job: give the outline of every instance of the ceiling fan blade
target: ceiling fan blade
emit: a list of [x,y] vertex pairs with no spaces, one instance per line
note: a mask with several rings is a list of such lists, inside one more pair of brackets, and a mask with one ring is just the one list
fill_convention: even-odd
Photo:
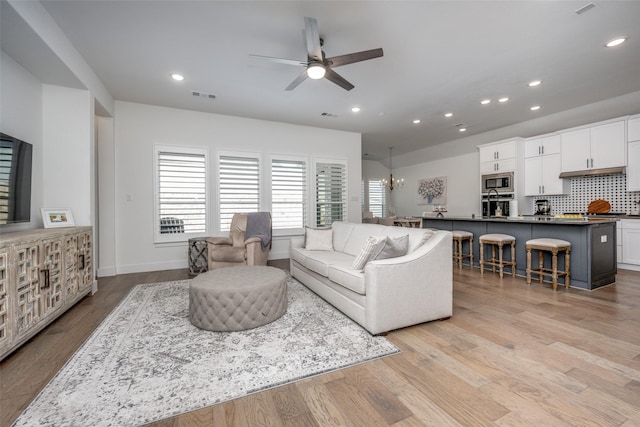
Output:
[[337,73],[328,67],[326,70],[325,78],[343,88],[348,91],[354,88],[354,85],[353,85]]
[[299,66],[308,66],[308,63],[306,61],[302,61],[286,59],[266,56],[259,55],[249,54],[250,57],[262,60],[290,65]]
[[314,18],[306,17],[304,18],[305,24],[305,32],[307,49],[309,58],[312,58],[318,61],[323,61],[321,46],[320,41],[320,37],[318,29],[318,21]]
[[335,67],[376,58],[383,56],[383,51],[381,48],[341,55],[332,57],[325,60],[330,66]]
[[295,78],[286,88],[285,90],[289,91],[294,89],[295,88],[307,78],[307,73],[306,68],[302,73]]

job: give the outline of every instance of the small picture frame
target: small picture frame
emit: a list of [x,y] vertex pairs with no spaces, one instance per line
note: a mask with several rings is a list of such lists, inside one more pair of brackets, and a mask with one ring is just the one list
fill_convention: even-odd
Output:
[[75,222],[70,208],[41,208],[41,210],[44,226],[45,228],[68,227],[75,226]]

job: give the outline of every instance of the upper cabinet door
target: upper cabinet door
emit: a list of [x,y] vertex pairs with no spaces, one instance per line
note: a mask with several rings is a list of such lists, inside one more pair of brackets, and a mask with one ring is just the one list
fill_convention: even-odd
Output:
[[542,155],[559,154],[561,151],[561,137],[558,133],[557,135],[551,135],[542,138],[541,146],[542,144]]
[[592,167],[596,169],[625,166],[625,121],[619,121],[613,123],[597,126],[591,128],[591,157],[593,161]]
[[589,128],[566,132],[561,134],[562,153],[561,157],[562,171],[564,172],[584,170],[590,168],[590,130]]
[[627,139],[629,142],[636,141],[640,141],[640,116],[635,118],[630,118],[628,121]]

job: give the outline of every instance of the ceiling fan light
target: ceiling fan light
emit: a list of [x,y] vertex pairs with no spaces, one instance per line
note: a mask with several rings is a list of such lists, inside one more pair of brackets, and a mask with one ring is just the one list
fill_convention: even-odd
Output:
[[324,77],[326,71],[324,66],[320,64],[311,64],[307,69],[307,74],[309,78],[314,79],[320,79]]

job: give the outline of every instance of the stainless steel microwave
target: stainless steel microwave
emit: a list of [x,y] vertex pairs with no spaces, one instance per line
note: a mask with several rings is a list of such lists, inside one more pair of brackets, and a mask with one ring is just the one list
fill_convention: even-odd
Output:
[[481,181],[482,185],[482,192],[487,193],[492,190],[495,190],[500,193],[509,192],[514,192],[514,172],[505,172],[503,173],[492,174],[486,175],[482,175]]

